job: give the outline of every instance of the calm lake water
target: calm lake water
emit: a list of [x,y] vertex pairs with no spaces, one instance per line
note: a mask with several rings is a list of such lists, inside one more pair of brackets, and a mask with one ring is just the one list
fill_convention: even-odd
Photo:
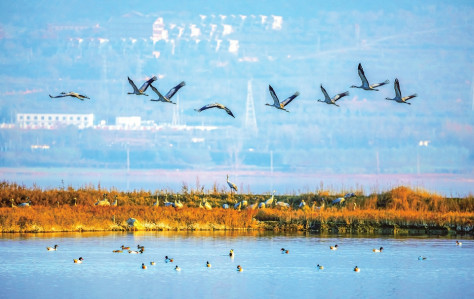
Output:
[[[0,298],[125,298],[129,297],[144,298],[339,298],[347,297],[374,298],[380,297],[403,298],[474,298],[474,240],[470,237],[461,240],[463,245],[457,247],[453,238],[365,236],[295,234],[215,232],[141,232],[137,233],[62,233],[40,234],[2,234],[0,238]],[[112,253],[122,245],[136,249],[138,244],[146,246],[144,254]],[[47,251],[46,246],[60,245],[57,251]],[[165,263],[164,259],[166,255],[175,259],[173,263]],[[383,246],[384,250],[380,253],[374,253],[371,249]],[[83,264],[74,264],[72,259],[84,258]],[[228,254],[230,249],[234,249],[235,256],[232,260]],[[328,247],[337,243],[339,250],[333,251]],[[289,254],[281,254],[280,248],[289,249]],[[362,270],[358,274],[352,270],[356,265]],[[243,272],[236,272],[237,265],[242,265]],[[179,273],[173,269],[177,264],[182,269]],[[323,271],[316,269],[317,264],[324,265]],[[148,270],[141,269],[141,263],[146,263]],[[204,267],[207,260],[212,264],[211,268]],[[418,260],[419,255],[426,256],[427,260]],[[155,267],[149,264],[155,260]]]

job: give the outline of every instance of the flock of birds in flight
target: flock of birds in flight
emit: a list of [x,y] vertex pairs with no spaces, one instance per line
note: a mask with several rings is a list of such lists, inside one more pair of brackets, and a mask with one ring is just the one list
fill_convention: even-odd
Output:
[[[140,245],[136,245],[138,250],[132,250],[130,247],[122,245],[120,249],[111,251],[114,253],[121,253],[125,251],[131,254],[143,254],[145,251],[145,247]],[[73,259],[74,264],[82,264],[84,260],[83,256],[77,259]],[[173,263],[175,259],[165,256],[164,261],[166,263]],[[376,253],[380,253],[385,249],[382,247],[378,248],[373,248],[372,252]],[[234,249],[230,249],[228,256],[233,260],[235,256]],[[57,251],[58,245],[54,245],[53,247],[46,247],[47,251]],[[330,251],[335,251],[339,249],[339,247],[336,243],[334,246],[329,246]],[[289,254],[289,249],[281,248],[280,252],[283,254]],[[316,268],[318,270],[324,270],[324,266],[317,263]],[[207,260],[204,267],[210,268],[212,267],[211,263]],[[422,261],[428,259],[424,256],[418,256],[418,260]],[[238,265],[236,269],[238,272],[242,272],[243,270],[242,266]],[[360,268],[356,265],[353,269],[354,272],[360,272]],[[147,264],[146,266],[144,262],[140,265],[142,269],[147,269]],[[177,264],[173,270],[181,271],[181,269]],[[149,263],[152,267],[156,265],[156,261],[152,261]],[[456,241],[456,246],[462,246],[462,242]]]
[[[183,87],[187,84],[184,81],[173,87],[163,96],[160,92],[152,83],[158,79],[155,75],[142,84],[140,88],[136,86],[133,80],[128,77],[128,83],[133,87],[133,92],[128,92],[128,94],[149,96],[144,92],[150,87],[159,98],[150,100],[173,104],[177,104],[171,101],[172,97]],[[274,89],[269,84],[269,91],[274,103],[266,103],[267,106],[270,106],[283,111],[290,112],[285,108],[301,93],[297,92],[284,100],[280,101]],[[359,62],[358,69],[358,73],[362,82],[363,83],[359,86],[352,85],[351,88],[358,88],[370,91],[378,91],[377,87],[385,85],[389,83],[389,79],[380,83],[370,84],[366,77],[361,64]],[[342,98],[349,95],[348,91],[330,97],[326,90],[321,83],[320,87],[324,96],[324,100],[319,99],[316,101],[340,107],[336,102]],[[413,94],[409,96],[402,97],[400,86],[398,79],[396,78],[394,83],[395,97],[393,98],[386,98],[386,100],[391,100],[398,103],[411,104],[407,101],[417,96],[417,94]],[[217,103],[210,103],[194,111],[201,112],[208,109],[215,108],[222,109],[229,115],[235,118],[235,117],[231,110],[223,104]],[[51,98],[74,97],[82,100],[91,98],[75,92],[62,92],[56,96],[49,95]]]

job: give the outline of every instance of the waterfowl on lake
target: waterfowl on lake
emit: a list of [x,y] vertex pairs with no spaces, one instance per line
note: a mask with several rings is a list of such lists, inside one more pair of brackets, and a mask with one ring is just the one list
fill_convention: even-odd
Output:
[[230,258],[231,257],[234,257],[234,252],[232,248],[229,253]]
[[462,242],[456,241],[456,245],[458,246],[462,246]]
[[138,251],[132,250],[128,250],[128,253],[131,254],[137,254],[140,252]]
[[273,104],[266,103],[265,105],[274,107],[278,109],[283,110],[287,112],[290,112],[284,108],[295,99],[299,94],[298,90],[297,92],[296,92],[291,96],[286,99],[282,102],[280,102],[273,88],[269,84],[269,91],[273,99]]
[[78,258],[80,259],[73,259],[74,263],[79,264],[83,262],[83,258],[81,257]]
[[360,272],[360,268],[357,267],[359,266],[355,266],[354,271],[356,272]]
[[402,97],[401,93],[398,79],[396,77],[394,84],[395,94],[395,98],[388,98],[387,96],[386,100],[391,100],[395,101],[399,103],[403,103],[411,105],[412,104],[407,102],[407,101],[417,96],[417,94],[416,93],[412,95],[406,97]]
[[174,95],[181,87],[185,86],[185,82],[184,81],[174,87],[168,91],[168,93],[164,96],[152,85],[150,83],[150,86],[154,92],[158,95],[159,98],[155,100],[156,99],[151,99],[151,101],[159,101],[167,103],[175,104],[177,103],[172,102],[171,99]]
[[144,249],[144,246],[142,246],[138,244],[137,247],[137,249],[142,250],[140,249]]
[[373,252],[379,253],[377,252],[382,252],[383,251],[383,247],[378,248],[380,249],[375,249],[374,247]]
[[243,270],[243,269],[239,264],[237,267],[237,271],[242,272]]
[[330,249],[333,250],[337,250],[338,249],[338,245],[337,244],[333,246],[330,246]]
[[211,267],[211,263],[210,265],[209,261],[206,262],[206,267],[210,268]]
[[153,81],[157,80],[157,78],[158,77],[154,76],[145,82],[143,84],[140,88],[141,89],[138,89],[133,81],[128,77],[128,81],[132,87],[133,88],[133,92],[128,92],[128,94],[143,95],[148,96],[148,95],[144,93]]
[[181,271],[181,268],[177,265],[176,264],[175,270],[177,271]]
[[280,248],[282,249],[280,250],[282,254],[285,253],[285,249],[284,248]]
[[151,265],[153,266],[157,264],[153,261],[151,261],[150,264]]
[[166,263],[171,262],[175,261],[174,260],[173,258],[168,258],[168,256],[165,256],[165,261]]
[[423,256],[419,256],[418,259],[419,260],[426,260],[427,258]]
[[124,251],[120,250],[113,250],[114,253],[121,253]]
[[221,109],[226,111],[226,113],[234,118],[236,118],[235,117],[230,109],[223,105],[219,103],[214,103],[212,104],[208,104],[204,106],[199,109],[194,109],[195,111],[200,112],[201,112],[208,109],[215,108]]
[[141,268],[143,269],[147,269],[147,267],[143,262]]
[[47,247],[47,250],[50,251],[56,251],[58,246],[59,245],[54,245],[54,247]]
[[50,98],[59,98],[66,97],[71,96],[69,97],[74,97],[82,101],[85,99],[90,99],[90,98],[84,95],[79,94],[75,92],[71,92],[65,93],[67,92],[62,92],[57,96],[55,96],[49,95]]
[[131,248],[129,247],[125,247],[123,244],[121,247],[122,250],[128,250]]
[[326,100],[322,100],[318,99],[317,101],[319,102],[323,102],[328,104],[332,104],[338,107],[340,106],[335,103],[341,98],[349,95],[349,93],[348,91],[338,94],[337,94],[332,98],[330,98],[328,94],[322,85],[320,85],[320,87],[324,95],[325,99]]
[[381,86],[382,86],[389,83],[389,80],[387,80],[383,82],[370,85],[364,73],[364,71],[361,65],[361,63],[359,63],[358,68],[358,73],[362,82],[362,84],[363,85],[359,86],[352,85],[351,88],[360,88],[366,90],[370,90],[377,91],[379,90],[374,88]]
[[318,269],[322,270],[325,268],[323,266],[318,264],[317,267]]

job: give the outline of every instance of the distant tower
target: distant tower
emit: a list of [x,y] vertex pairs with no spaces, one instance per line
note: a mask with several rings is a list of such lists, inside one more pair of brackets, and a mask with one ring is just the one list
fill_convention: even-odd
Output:
[[250,79],[248,82],[248,89],[246,105],[246,110],[245,127],[249,132],[253,132],[254,134],[258,134],[258,129],[256,119],[254,104],[252,88],[252,83]]

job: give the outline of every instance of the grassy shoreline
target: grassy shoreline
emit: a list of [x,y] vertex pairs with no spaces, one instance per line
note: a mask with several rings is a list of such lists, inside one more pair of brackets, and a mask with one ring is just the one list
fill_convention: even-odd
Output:
[[[28,188],[3,181],[0,185],[0,233],[51,232],[120,231],[147,230],[151,231],[172,230],[253,230],[335,232],[342,233],[413,234],[463,234],[474,235],[474,198],[470,196],[462,198],[446,198],[421,190],[414,190],[404,187],[398,187],[380,194],[362,195],[346,199],[343,205],[333,205],[329,203],[342,195],[326,191],[297,195],[275,195],[275,201],[282,201],[289,204],[290,208],[242,209],[243,210],[223,209],[222,205],[226,203],[232,207],[236,202],[246,200],[248,205],[268,199],[271,195],[243,194],[231,194],[212,190],[205,194],[201,191],[185,190],[181,193],[172,194],[144,191],[124,192],[96,189],[91,187],[78,189],[50,189]],[[111,203],[118,198],[118,206],[95,206],[97,200],[103,198],[103,193],[107,193]],[[183,208],[164,207],[163,202],[177,200],[184,204]],[[31,202],[31,207],[20,207],[14,206],[28,197]],[[199,207],[205,199],[214,209],[208,210]],[[303,208],[298,207],[303,199],[308,204]],[[158,199],[160,206],[156,207],[151,205]],[[133,218],[137,221],[130,226],[129,218]]]

